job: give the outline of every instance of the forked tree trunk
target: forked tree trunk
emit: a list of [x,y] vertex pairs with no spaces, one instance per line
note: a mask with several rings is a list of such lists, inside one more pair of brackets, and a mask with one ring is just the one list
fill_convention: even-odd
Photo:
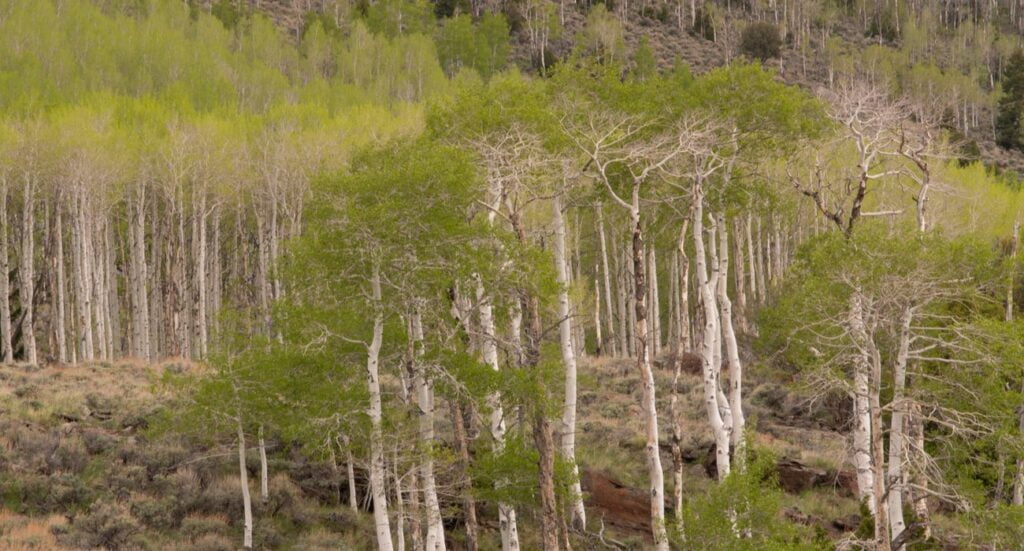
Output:
[[[560,346],[565,375],[564,397],[562,417],[561,453],[572,469],[572,480],[569,491],[572,527],[584,529],[586,525],[586,518],[575,455],[575,439],[577,404],[577,365],[572,336],[572,326],[570,312],[569,285],[566,264],[566,234],[560,196],[556,196],[552,202],[555,229],[554,248],[557,281],[559,285],[558,306]],[[543,437],[544,435],[535,433],[535,437]]]
[[[707,257],[704,240],[704,198],[702,184],[699,180],[694,186],[692,217],[697,284],[700,294],[704,323],[704,329],[701,346],[701,353],[704,401],[715,442],[717,475],[719,480],[723,480],[730,473],[730,435],[720,407],[720,363],[715,359],[720,349],[720,329],[715,295],[716,277],[709,277]],[[711,268],[717,271],[718,266],[712,261]]]
[[719,277],[723,279],[719,287],[718,300],[720,311],[721,331],[729,364],[729,377],[730,391],[729,400],[731,419],[731,442],[733,450],[733,458],[740,472],[745,468],[745,419],[742,406],[742,377],[743,369],[738,350],[738,346],[732,322],[733,315],[732,304],[727,292],[726,273],[729,264],[728,253],[729,249],[728,238],[729,231],[724,215],[719,214],[720,240],[720,262],[722,266]]

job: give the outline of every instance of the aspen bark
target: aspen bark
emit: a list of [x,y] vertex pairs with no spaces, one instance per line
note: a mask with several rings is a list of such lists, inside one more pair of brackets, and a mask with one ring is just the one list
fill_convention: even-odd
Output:
[[720,261],[722,266],[720,276],[722,283],[719,287],[718,302],[721,313],[721,330],[729,366],[729,382],[730,386],[729,407],[732,422],[730,432],[734,458],[738,468],[743,471],[745,462],[745,419],[742,406],[742,375],[743,369],[738,350],[738,346],[732,322],[733,313],[732,304],[727,291],[727,279],[725,273],[728,269],[729,261],[728,227],[724,215],[719,214],[720,240]]
[[376,310],[374,316],[372,340],[368,347],[367,362],[367,380],[369,396],[369,413],[371,424],[370,486],[374,505],[373,515],[377,542],[379,551],[390,551],[394,548],[391,536],[385,480],[386,472],[383,446],[381,393],[379,378],[379,356],[382,344],[384,324],[382,305],[381,277],[378,266],[374,266],[371,282],[372,299]]
[[269,496],[268,466],[264,434],[264,428],[262,424],[258,427],[258,444],[260,460],[260,498],[262,503],[267,503]]
[[[55,299],[56,309],[55,313],[58,361],[62,363],[67,363],[69,359],[67,341],[66,318],[66,303],[67,297],[65,279],[64,258],[63,215],[60,203],[55,206],[54,221],[54,239],[55,247],[53,263],[56,282],[56,295]],[[0,208],[5,208],[4,204],[0,204]],[[4,228],[0,227],[0,231],[4,231]],[[2,299],[6,303],[6,296]],[[2,239],[6,240],[5,234]],[[0,288],[0,293],[4,292]]]
[[858,498],[867,505],[871,513],[875,515],[876,507],[873,461],[871,451],[871,425],[869,395],[870,389],[870,365],[871,359],[868,355],[866,341],[868,337],[863,320],[863,299],[858,291],[851,296],[848,326],[859,350],[854,363],[854,383],[853,394],[854,420],[853,441],[854,463],[857,475]]
[[639,181],[633,184],[630,214],[632,237],[632,259],[634,290],[635,334],[635,345],[642,388],[642,410],[644,415],[646,440],[645,449],[649,473],[649,484],[652,532],[655,548],[661,551],[668,551],[669,545],[665,523],[664,502],[664,475],[660,457],[660,453],[655,384],[651,362],[648,323],[645,259],[645,251],[640,213]]
[[[723,481],[730,471],[730,438],[722,412],[719,406],[720,382],[720,363],[716,362],[716,349],[720,350],[720,330],[715,297],[716,277],[709,276],[707,259],[704,240],[704,198],[702,184],[698,179],[694,186],[692,217],[696,275],[704,321],[704,332],[701,345],[701,352],[704,400],[709,420],[715,440],[716,452],[716,464],[718,479]],[[710,266],[717,272],[718,267],[713,261]]]
[[[896,540],[906,528],[903,518],[903,482],[905,474],[903,470],[905,445],[904,438],[906,411],[905,391],[910,338],[910,328],[914,312],[908,307],[901,317],[897,356],[895,361],[893,375],[893,393],[892,402],[893,408],[890,424],[890,438],[889,442],[887,480],[888,498],[888,508],[891,539]],[[902,545],[893,551],[904,549]]]
[[747,304],[747,297],[745,267],[746,265],[742,223],[740,219],[734,219],[732,226],[736,237],[735,242],[735,247],[736,255],[734,264],[735,266],[735,272],[736,318],[740,331],[745,333],[750,331]]
[[242,425],[241,413],[239,412],[236,421],[238,445],[238,454],[240,481],[243,503],[243,548],[248,549],[252,549],[253,545],[252,537],[253,531],[253,521],[250,492],[248,482],[248,475],[246,467],[246,450],[245,437]]
[[358,500],[354,469],[354,458],[351,450],[351,446],[346,446],[346,471],[348,491],[348,501],[350,509],[354,512],[358,512]]
[[130,221],[129,226],[129,245],[131,260],[129,264],[132,311],[133,354],[142,359],[151,359],[150,340],[150,317],[147,284],[147,273],[145,247],[145,187],[139,184],[135,200],[130,203],[129,210]]
[[652,336],[651,342],[652,346],[651,353],[653,357],[657,357],[660,353],[662,349],[662,344],[661,335],[663,329],[661,319],[661,313],[657,274],[656,251],[652,246],[649,253],[650,266],[649,270],[650,292],[650,315],[652,322],[651,326]]
[[604,296],[606,317],[607,335],[608,342],[610,346],[612,356],[618,356],[624,347],[621,344],[621,333],[617,333],[615,329],[612,300],[612,292],[606,240],[603,216],[603,209],[600,203],[596,207],[601,259],[601,264],[604,287]]
[[470,491],[471,487],[468,471],[470,460],[468,438],[466,433],[463,412],[460,402],[456,399],[450,401],[451,416],[461,473],[459,479],[459,483],[463,496],[465,520],[466,551],[477,551],[478,546],[477,542],[478,526],[475,502]]
[[419,473],[422,480],[426,513],[427,529],[425,544],[426,551],[444,551],[446,547],[444,531],[436,488],[433,454],[434,438],[434,421],[435,415],[433,386],[421,362],[423,333],[421,317],[418,311],[412,314],[412,335],[414,343],[414,352],[412,360],[414,365],[413,385],[416,396],[418,411],[419,436],[424,455],[419,467]]
[[8,189],[7,182],[3,180],[0,184],[0,273],[0,323],[0,337],[3,350],[4,363],[13,363],[14,358],[11,311],[10,306],[10,276],[8,207],[7,209]]
[[[495,372],[500,370],[498,359],[493,312],[489,297],[485,294],[482,281],[477,277],[476,297],[478,302],[479,316],[483,337],[481,345],[484,360]],[[518,529],[515,509],[507,503],[499,501],[499,524],[502,540],[502,550],[507,551],[515,551],[519,549]],[[488,398],[488,404],[491,411],[490,418],[490,430],[495,442],[496,452],[501,453],[504,448],[506,427],[500,393],[494,392]]]
[[22,320],[22,337],[25,360],[31,364],[37,364],[38,360],[34,328],[34,200],[34,193],[31,176],[26,173],[23,186],[22,239],[21,260],[19,268],[20,283],[19,298],[23,311]]
[[[557,281],[559,285],[558,305],[560,345],[565,374],[563,411],[562,416],[561,453],[564,459],[572,466],[572,482],[570,486],[570,495],[571,523],[574,528],[585,529],[586,519],[578,470],[575,459],[575,438],[577,407],[577,365],[572,336],[572,326],[570,313],[569,284],[565,261],[566,251],[566,232],[560,195],[552,200],[555,230],[554,249]],[[545,435],[534,435],[540,437]]]

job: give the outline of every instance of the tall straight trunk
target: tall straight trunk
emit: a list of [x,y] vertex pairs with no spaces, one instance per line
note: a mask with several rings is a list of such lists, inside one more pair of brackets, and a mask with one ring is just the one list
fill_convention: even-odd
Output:
[[31,364],[37,364],[38,360],[34,327],[34,204],[34,192],[31,176],[26,174],[24,179],[23,194],[24,204],[22,214],[22,239],[21,262],[19,267],[20,285],[19,296],[22,309],[22,338],[25,360]]
[[738,346],[732,320],[733,315],[732,304],[727,291],[727,279],[726,274],[729,263],[729,247],[728,238],[729,230],[724,215],[718,214],[718,225],[720,229],[720,262],[722,267],[719,276],[722,280],[717,298],[720,311],[721,333],[725,345],[726,355],[729,365],[729,382],[730,386],[729,407],[732,422],[731,429],[731,442],[733,449],[733,456],[738,468],[742,471],[745,466],[745,419],[742,406],[742,375],[743,369],[738,350]]
[[105,244],[104,248],[105,254],[105,277],[106,294],[105,299],[106,307],[105,312],[107,325],[109,329],[108,336],[108,347],[113,358],[123,355],[125,338],[121,326],[121,314],[117,267],[116,263],[117,249],[117,241],[113,222],[107,222],[104,236]]
[[268,466],[264,433],[264,428],[262,424],[258,427],[258,448],[260,460],[260,498],[262,503],[267,503],[269,499],[269,479]]
[[687,228],[691,221],[685,220],[681,231],[677,248],[679,255],[680,266],[678,271],[679,275],[679,295],[678,299],[679,305],[679,353],[693,351],[693,337],[691,325],[689,296],[690,292],[690,270],[689,259],[685,247]]
[[601,264],[604,288],[604,295],[606,318],[606,333],[612,356],[618,356],[624,347],[620,344],[621,334],[616,332],[613,312],[615,312],[612,301],[612,291],[605,232],[602,207],[599,203],[596,207],[601,259]]
[[379,551],[390,551],[394,548],[391,536],[385,481],[386,472],[383,445],[382,422],[382,408],[379,375],[379,358],[383,337],[384,319],[381,302],[382,300],[381,277],[378,266],[374,266],[371,282],[372,299],[375,309],[372,340],[368,347],[367,362],[367,379],[369,398],[369,414],[371,422],[371,431],[370,484],[374,507],[373,513],[376,536]]
[[756,241],[755,250],[755,260],[756,282],[758,293],[758,303],[763,305],[767,298],[767,290],[766,263],[764,255],[765,248],[764,247],[762,225],[760,216],[756,216],[756,226],[755,237]]
[[477,551],[478,547],[477,539],[478,527],[475,502],[471,492],[471,483],[468,472],[470,461],[468,438],[466,432],[463,411],[458,399],[452,399],[450,403],[451,414],[460,472],[458,478],[458,484],[463,497],[464,504],[466,547],[466,551]]
[[105,308],[104,299],[105,293],[102,254],[102,222],[96,219],[96,215],[91,213],[86,221],[87,235],[85,242],[87,246],[86,253],[90,262],[90,268],[93,272],[92,281],[92,295],[93,317],[95,326],[96,348],[96,354],[100,359],[109,359],[107,347],[108,331],[105,321],[104,312]]
[[681,413],[679,405],[680,397],[679,384],[682,373],[683,355],[691,350],[688,309],[688,261],[685,249],[685,243],[689,220],[685,220],[680,234],[676,254],[673,258],[673,264],[678,280],[676,284],[677,293],[676,297],[678,316],[676,324],[678,329],[673,342],[674,352],[674,370],[669,404],[672,427],[671,447],[673,462],[673,502],[678,531],[681,532],[684,515],[683,502],[683,482],[684,460],[682,450],[683,434]]
[[[150,316],[148,325],[150,329],[149,340],[150,348],[149,355],[150,359],[160,356],[166,351],[166,333],[162,327],[165,297],[164,274],[165,256],[164,252],[165,230],[167,222],[164,217],[159,216],[159,201],[153,199],[150,203],[152,211],[150,216],[152,238],[150,244],[150,254],[152,269],[149,273],[150,293],[149,298]],[[139,241],[144,244],[144,239]]]
[[[910,478],[914,483],[913,501],[915,514],[919,522],[924,524],[923,537],[928,540],[931,536],[931,526],[929,505],[927,501],[928,495],[927,491],[928,479],[922,468],[915,468]],[[911,402],[909,406],[910,412],[910,418],[908,423],[912,449],[918,454],[925,454],[924,445],[924,421],[918,402]],[[1018,477],[1023,476],[1018,463]]]
[[[54,215],[54,243],[55,247],[53,260],[56,283],[56,294],[55,299],[56,311],[54,315],[56,324],[55,329],[57,344],[58,361],[66,364],[69,360],[67,340],[66,317],[66,303],[67,299],[65,278],[64,257],[63,216],[62,206],[58,197]],[[0,288],[0,293],[4,292]]]
[[[586,518],[575,455],[575,438],[577,407],[577,365],[572,336],[572,326],[570,312],[569,285],[565,259],[566,255],[566,232],[562,209],[561,197],[557,194],[552,203],[555,228],[554,243],[554,252],[557,281],[559,285],[558,306],[560,345],[565,374],[563,411],[562,416],[561,453],[572,469],[572,481],[570,487],[571,524],[577,529],[585,529]],[[534,437],[545,437],[542,433]]]
[[150,317],[147,284],[147,272],[145,246],[145,187],[139,184],[136,200],[131,202],[129,208],[129,214],[131,218],[129,226],[129,244],[131,260],[129,264],[131,297],[132,307],[133,354],[144,360],[152,359],[150,344]]
[[446,549],[444,530],[436,488],[434,469],[433,451],[435,435],[434,422],[435,418],[434,393],[432,383],[428,377],[421,362],[423,333],[420,313],[417,311],[412,314],[412,332],[414,351],[412,360],[414,366],[413,386],[418,408],[418,416],[419,436],[424,455],[419,467],[419,473],[423,486],[423,495],[426,512],[427,530],[425,542],[425,551],[442,551]]
[[348,502],[350,509],[354,512],[358,511],[358,500],[354,469],[354,460],[350,444],[346,446],[346,471],[348,491]]
[[9,233],[8,212],[7,206],[8,192],[7,181],[2,181],[0,185],[0,273],[0,313],[0,346],[2,344],[4,363],[12,363],[14,359],[10,297],[11,292],[10,283]]
[[877,349],[872,349],[870,409],[871,419],[871,447],[874,471],[874,496],[876,500],[875,517],[875,534],[877,549],[881,551],[889,551],[892,540],[889,529],[888,503],[886,499],[887,491],[887,484],[885,476],[885,455],[882,425],[882,410],[880,401],[881,383],[881,359]]
[[246,467],[246,447],[245,438],[240,411],[236,420],[238,447],[238,454],[240,481],[243,503],[243,548],[248,549],[252,549],[253,519],[250,492],[248,482],[248,475]]
[[394,487],[396,514],[396,551],[405,551],[405,506],[403,492],[403,487],[399,471],[398,453],[397,446],[392,455],[392,476]]
[[[482,281],[477,277],[476,295],[479,306],[479,316],[483,337],[481,345],[485,363],[495,371],[500,371],[498,357],[492,306],[489,299],[485,294]],[[502,550],[507,551],[515,551],[519,549],[518,528],[515,509],[509,504],[505,502],[499,502],[499,524],[502,541]],[[491,411],[490,418],[490,430],[495,442],[496,451],[500,453],[504,450],[506,427],[500,393],[494,392],[488,398],[488,404]]]
[[651,342],[652,346],[651,353],[656,358],[661,351],[662,347],[661,333],[663,329],[661,319],[660,299],[658,285],[656,255],[655,247],[651,247],[649,252],[650,268],[649,272],[650,304],[650,315],[652,322],[652,337]]
[[[910,337],[910,328],[913,317],[913,310],[906,308],[901,318],[897,357],[894,364],[893,377],[892,415],[890,421],[887,480],[888,496],[888,509],[890,524],[890,533],[893,540],[897,540],[906,527],[903,519],[904,457],[904,437],[906,412],[905,391]],[[902,545],[893,550],[898,551],[903,549]]]
[[197,345],[197,357],[203,359],[207,357],[208,348],[207,301],[207,227],[206,196],[204,192],[200,198],[197,212],[193,216],[196,221],[193,239],[196,243],[197,253],[195,260],[195,283],[198,295],[196,307]]
[[668,328],[666,338],[667,345],[672,351],[677,351],[678,336],[679,328],[678,293],[678,282],[679,276],[678,271],[679,263],[677,250],[673,250],[670,257],[668,287]]
[[749,323],[747,305],[747,297],[745,267],[746,267],[743,225],[741,219],[737,218],[733,222],[732,226],[736,237],[735,247],[736,255],[734,264],[735,266],[735,279],[736,313],[737,323],[741,332],[749,332]]
[[[730,473],[730,437],[719,404],[720,382],[720,363],[716,362],[716,349],[720,350],[720,335],[719,322],[715,296],[716,275],[709,276],[707,257],[704,240],[704,196],[701,181],[696,181],[694,187],[692,217],[696,275],[704,322],[704,329],[701,347],[701,353],[704,402],[715,441],[717,477],[721,481]],[[718,267],[713,261],[710,268],[717,272]]]
[[645,450],[649,474],[649,492],[652,532],[655,548],[659,551],[668,551],[669,545],[665,523],[664,494],[664,475],[661,463],[655,385],[650,355],[650,337],[648,333],[647,291],[646,286],[645,251],[640,213],[639,181],[633,184],[630,214],[632,237],[632,259],[634,288],[635,336],[637,362],[642,388],[642,411],[644,418],[646,439]]
[[73,268],[75,283],[75,301],[78,331],[77,330],[78,354],[80,361],[90,361],[94,359],[93,336],[93,324],[91,318],[92,307],[91,302],[92,298],[90,277],[94,276],[89,263],[89,257],[86,245],[86,241],[88,234],[85,226],[81,193],[80,191],[75,203],[73,242]]
[[604,336],[602,333],[602,328],[603,324],[601,312],[601,297],[602,293],[600,279],[595,276],[594,283],[594,291],[595,305],[594,314],[596,354],[599,357],[607,354],[607,350],[603,348],[604,344]]
[[760,291],[757,279],[756,263],[752,230],[752,214],[747,214],[744,223],[746,249],[746,254],[748,266],[748,280],[750,292],[751,302],[760,302]]
[[618,318],[618,330],[620,355],[624,357],[629,357],[633,354],[631,350],[632,344],[628,329],[628,321],[630,317],[628,313],[627,300],[627,289],[625,281],[625,269],[623,266],[623,257],[620,253],[618,242],[613,233],[612,242],[612,257],[614,260],[614,273],[617,292],[616,293]]
[[863,320],[863,298],[856,292],[851,296],[848,326],[859,350],[854,362],[853,412],[854,416],[853,441],[854,464],[857,476],[858,498],[867,505],[871,513],[875,515],[876,507],[873,460],[871,452],[871,423],[869,395],[870,391],[870,365],[871,359],[868,355],[866,341],[868,337]]
[[[556,500],[554,471],[556,451],[552,426],[545,410],[544,404],[549,402],[549,394],[546,388],[542,387],[540,397],[528,407],[533,431],[534,444],[538,452],[538,488],[541,506],[539,542],[543,551],[559,551],[559,530],[560,524]],[[522,369],[529,370],[536,369],[540,359],[540,348],[543,330],[541,325],[539,301],[536,297],[525,291],[520,291],[520,300],[525,319],[525,342]],[[525,235],[520,228],[516,228],[521,241],[525,241]],[[556,199],[555,210],[560,208]],[[558,239],[556,235],[556,248]]]

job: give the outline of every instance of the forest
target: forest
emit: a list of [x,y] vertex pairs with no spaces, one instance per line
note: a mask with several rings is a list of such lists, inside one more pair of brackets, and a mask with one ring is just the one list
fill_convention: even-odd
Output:
[[0,548],[13,550],[364,549],[381,551],[630,549],[843,550],[1017,549],[1024,540],[1024,287],[1019,249],[1024,200],[1024,0],[587,0],[0,0]]

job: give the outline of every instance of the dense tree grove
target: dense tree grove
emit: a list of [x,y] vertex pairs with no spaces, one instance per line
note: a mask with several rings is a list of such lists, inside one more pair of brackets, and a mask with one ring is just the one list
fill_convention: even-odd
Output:
[[[1010,37],[1024,29],[1021,2],[808,1],[565,4],[528,0],[511,6],[394,0],[366,3],[320,2],[293,36],[241,2],[0,0],[0,349],[5,363],[64,364],[179,358],[203,368],[167,377],[177,407],[168,425],[231,443],[239,481],[240,543],[250,549],[260,528],[246,466],[255,449],[260,502],[269,500],[268,440],[285,441],[330,464],[339,504],[371,514],[377,550],[621,548],[589,506],[583,480],[590,451],[579,443],[580,388],[598,361],[624,365],[636,379],[635,412],[625,414],[643,461],[646,544],[656,549],[910,549],[946,545],[1006,547],[1019,544],[1024,516],[1024,382],[1018,251],[1022,198],[1015,180],[963,155],[963,141],[981,128],[1007,148],[1020,148],[1024,60]],[[785,513],[772,481],[776,462],[751,416],[746,381],[752,375],[785,381],[814,408],[824,403],[841,411],[851,487],[863,511],[858,527],[830,540]],[[688,29],[706,25],[731,63],[695,75],[683,61],[665,64],[646,40],[627,46],[627,25],[660,9]],[[806,52],[814,42],[827,59],[828,83],[812,91],[785,83],[773,58]],[[706,441],[712,483],[702,494],[684,487],[684,440]],[[586,22],[571,53],[551,53],[571,9]],[[859,22],[873,45],[851,48],[836,27],[840,18]],[[512,32],[526,43],[528,75],[513,66]],[[680,384],[689,361],[697,375],[692,390]],[[686,394],[698,396],[700,411],[683,411]],[[739,32],[739,12],[752,23]]]

